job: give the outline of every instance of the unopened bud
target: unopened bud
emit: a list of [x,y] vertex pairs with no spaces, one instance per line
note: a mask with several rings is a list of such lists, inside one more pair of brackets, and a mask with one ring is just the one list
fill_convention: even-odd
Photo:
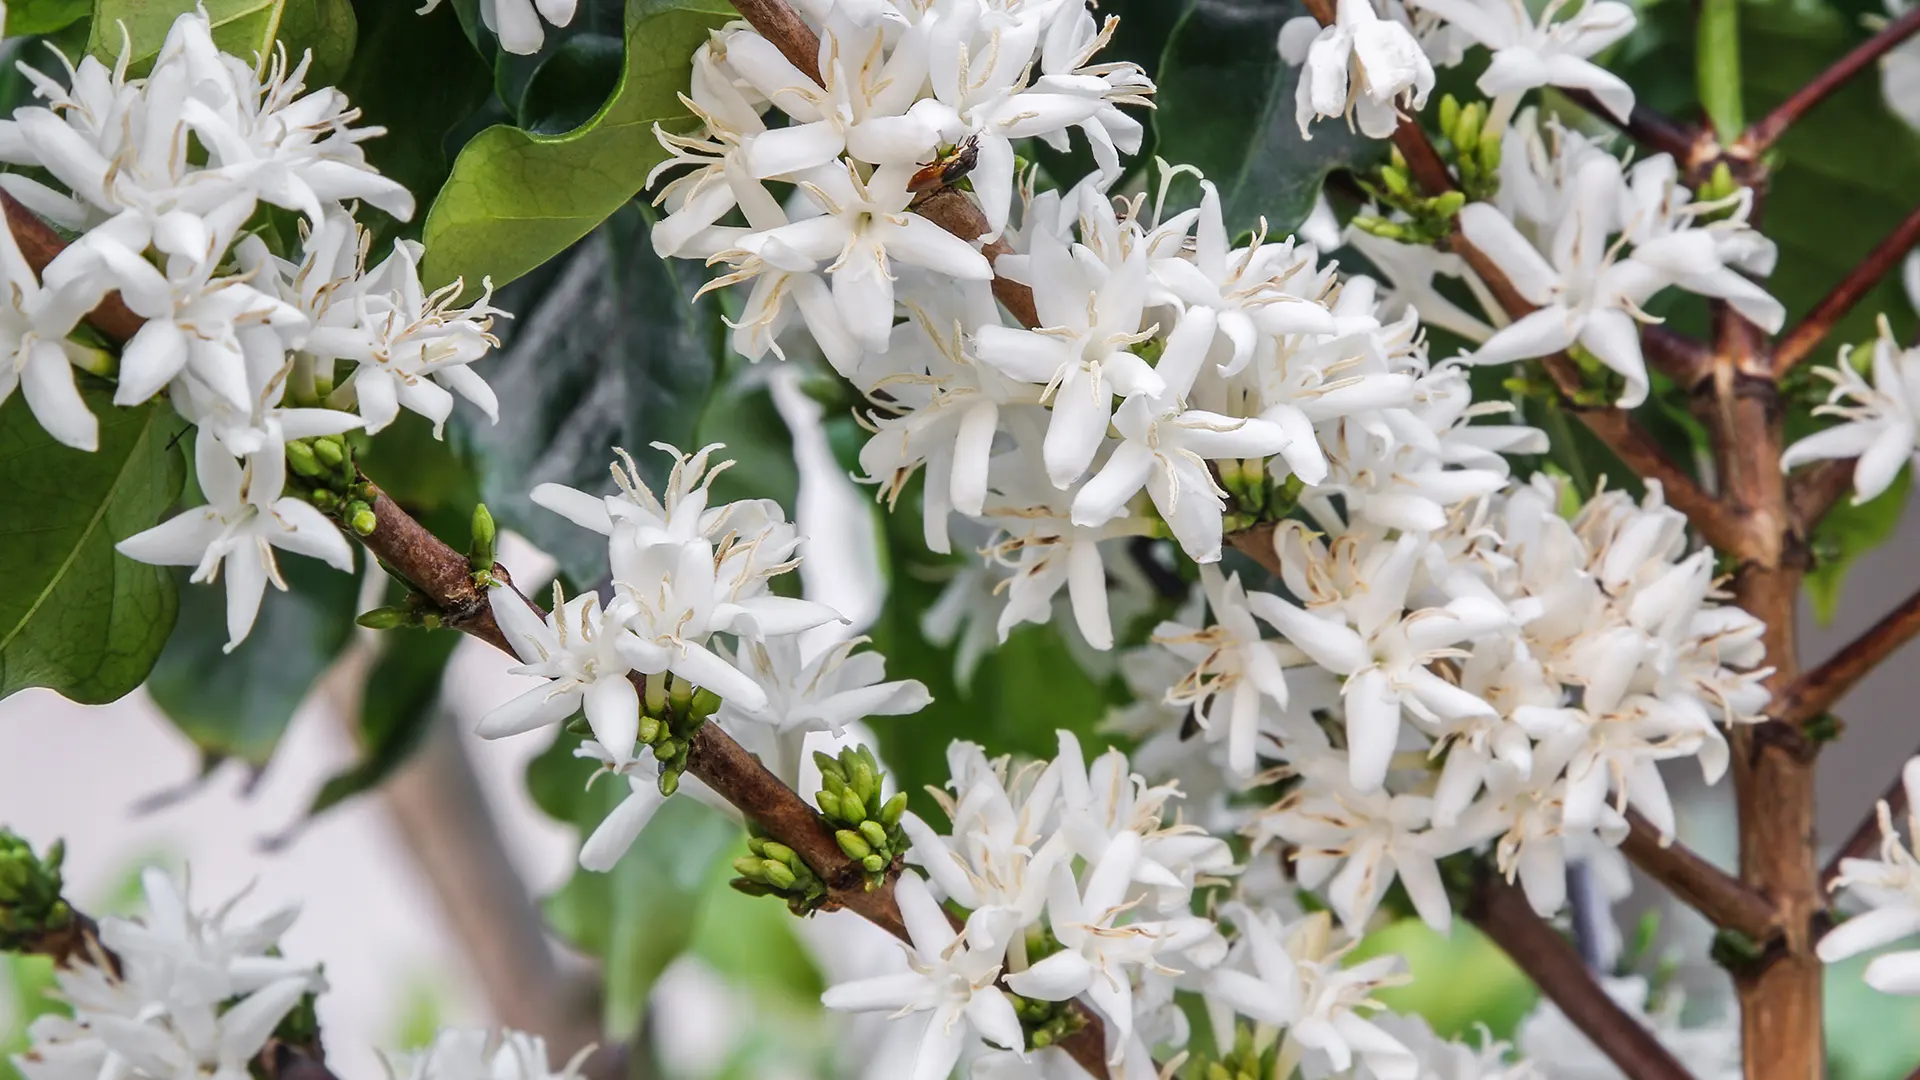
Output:
[[791,889],[797,881],[796,874],[784,864],[770,860],[763,860],[761,864],[762,871],[768,884],[780,889]]
[[670,737],[661,739],[653,745],[654,752],[657,759],[664,761],[674,758],[680,749],[680,745],[678,741]]
[[1452,190],[1435,197],[1429,204],[1430,210],[1437,216],[1443,218],[1452,218],[1465,205],[1466,197],[1464,193],[1458,190]]
[[887,832],[880,822],[870,819],[859,823],[858,830],[871,846],[879,851],[887,848]]
[[361,627],[372,630],[391,630],[407,625],[409,620],[407,612],[402,609],[391,607],[382,607],[370,610],[359,615],[355,621]]
[[1382,182],[1392,195],[1403,198],[1411,195],[1411,185],[1408,175],[1400,168],[1390,167],[1382,170],[1381,175]]
[[317,488],[309,495],[309,501],[318,509],[324,512],[331,512],[338,506],[339,498],[332,490],[324,488]]
[[312,440],[312,455],[322,464],[330,469],[339,467],[346,458],[344,442],[337,436],[321,436]]
[[642,715],[639,720],[638,739],[641,743],[652,744],[662,735],[662,726],[660,720],[654,716]]
[[497,531],[495,523],[485,503],[475,505],[472,516],[472,538],[468,556],[470,566],[475,570],[491,570],[496,560],[495,556]]
[[658,789],[663,797],[670,797],[676,792],[680,782],[680,772],[664,768],[659,775]]
[[763,870],[764,860],[748,856],[735,859],[732,864],[735,871],[750,881],[763,882],[767,879]]
[[873,768],[866,762],[856,757],[850,762],[849,775],[849,788],[866,803],[871,804],[877,801],[878,789],[878,778]]
[[1481,128],[1486,116],[1481,103],[1473,102],[1461,108],[1455,125],[1449,129],[1449,138],[1453,140],[1458,151],[1462,153],[1470,152],[1480,140]]
[[834,792],[824,789],[816,793],[815,800],[823,815],[832,818],[838,818],[840,814],[839,798]]
[[795,852],[790,847],[772,840],[766,840],[761,845],[760,852],[764,857],[787,864],[791,866],[796,857]]
[[880,822],[890,830],[897,826],[907,806],[909,796],[904,792],[900,792],[887,801],[880,811]]
[[348,523],[355,533],[363,537],[372,535],[378,527],[378,520],[372,509],[362,502],[356,501],[348,505]]
[[1496,174],[1502,159],[1502,141],[1498,133],[1490,131],[1482,134],[1476,154],[1481,170],[1487,175]]
[[722,699],[710,690],[703,687],[696,689],[691,700],[691,712],[693,716],[702,718],[711,716],[716,712],[722,703]]
[[861,860],[862,867],[869,873],[884,873],[889,861],[880,854],[876,853],[867,856]]
[[305,442],[296,440],[285,443],[285,453],[288,466],[297,474],[311,478],[322,477],[328,471],[315,457],[312,447]]
[[1441,131],[1453,139],[1461,113],[1459,102],[1450,94],[1446,94],[1442,99],[1439,105],[1439,116]]
[[824,780],[828,778],[835,778],[844,785],[847,777],[838,760],[823,752],[815,751],[813,755],[815,763],[821,772]]
[[865,804],[857,793],[850,789],[841,793],[839,803],[842,812],[841,819],[856,825],[866,819]]
[[841,829],[835,833],[835,838],[842,851],[850,858],[860,861],[873,853],[872,849],[863,837],[859,833],[852,830]]

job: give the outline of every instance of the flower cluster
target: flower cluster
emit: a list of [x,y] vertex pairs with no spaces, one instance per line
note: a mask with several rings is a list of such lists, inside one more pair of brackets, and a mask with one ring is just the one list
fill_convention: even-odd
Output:
[[535,503],[607,538],[612,599],[590,592],[568,599],[556,583],[551,613],[539,612],[509,584],[489,589],[492,611],[522,664],[512,671],[547,680],[488,713],[477,728],[483,737],[496,738],[560,724],[582,711],[594,737],[576,751],[629,782],[632,791],[582,846],[581,863],[591,870],[606,870],[616,863],[677,783],[691,729],[711,715],[766,760],[789,786],[797,786],[805,737],[811,731],[835,731],[864,716],[915,713],[930,700],[924,686],[914,681],[884,682],[884,660],[846,641],[803,663],[797,634],[841,619],[824,604],[773,594],[771,580],[796,568],[800,537],[777,504],[767,499],[712,505],[709,486],[730,461],[709,466],[716,444],[691,455],[660,445],[675,460],[662,495],[656,495],[628,455],[611,468],[618,492],[600,498],[559,484],[543,484],[532,492]]
[[557,1072],[552,1069],[545,1041],[538,1036],[504,1028],[496,1033],[483,1030],[448,1028],[440,1031],[426,1049],[397,1063],[400,1068],[389,1067],[390,1077],[408,1080],[578,1080],[581,1066],[594,1049],[591,1045],[580,1050]]
[[[0,269],[10,287],[10,304],[0,312],[0,401],[18,387],[41,425],[58,441],[91,452],[98,444],[98,422],[74,382],[74,365],[115,377],[113,405],[138,406],[160,393],[196,431],[195,462],[207,504],[120,543],[122,553],[147,563],[195,566],[194,580],[209,582],[226,568],[230,649],[248,635],[267,581],[283,588],[273,549],[293,550],[351,570],[351,548],[319,511],[288,492],[288,469],[312,475],[339,462],[339,434],[388,425],[402,406],[443,423],[457,392],[493,414],[494,396],[467,366],[494,346],[487,300],[458,309],[458,283],[429,297],[420,286],[418,245],[406,241],[369,271],[369,238],[347,208],[364,202],[403,220],[414,211],[410,193],[369,166],[359,144],[382,129],[354,126],[359,114],[337,89],[305,90],[306,64],[275,53],[264,70],[215,48],[204,12],[184,14],[174,23],[147,77],[127,78],[125,58],[113,69],[89,55],[59,80],[23,66],[42,104],[23,108],[0,124],[0,161],[45,171],[4,173],[0,187],[26,207],[81,235],[35,275],[10,230],[0,241]],[[68,337],[87,313],[113,292],[144,322],[120,352],[117,367]],[[265,240],[263,204],[298,215],[300,235],[283,258]],[[314,439],[326,440],[332,463],[314,461]]]
[[326,989],[318,968],[280,956],[277,944],[297,913],[288,907],[251,920],[235,916],[231,902],[207,914],[193,911],[184,890],[162,871],[150,868],[141,877],[147,909],[144,919],[102,919],[98,940],[113,956],[93,955],[56,973],[61,994],[72,1007],[72,1016],[43,1015],[30,1025],[30,1048],[12,1060],[27,1080],[89,1080],[107,1075],[147,1080],[244,1080],[255,1057],[306,997]]
[[[1816,947],[1822,962],[1833,963],[1920,934],[1920,866],[1909,843],[1902,843],[1890,806],[1884,800],[1877,805],[1882,837],[1880,859],[1843,858],[1835,886],[1867,909],[1826,934]],[[1878,955],[1866,968],[1865,981],[1884,994],[1920,995],[1920,948]],[[1920,757],[1907,761],[1902,778],[1906,801],[1909,838],[1920,838],[1920,766]]]

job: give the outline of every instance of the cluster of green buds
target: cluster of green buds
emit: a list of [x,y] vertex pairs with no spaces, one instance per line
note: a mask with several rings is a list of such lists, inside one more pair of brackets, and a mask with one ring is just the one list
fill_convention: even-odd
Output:
[[1396,146],[1390,150],[1390,161],[1371,179],[1362,179],[1358,183],[1377,204],[1399,213],[1391,217],[1361,215],[1352,219],[1355,226],[1373,235],[1402,243],[1426,246],[1436,245],[1446,239],[1453,230],[1454,218],[1467,201],[1465,193],[1457,189],[1430,196],[1421,193],[1401,152]]
[[345,435],[329,435],[289,441],[285,446],[292,491],[360,536],[370,535],[378,525],[372,507],[377,494],[373,486],[360,477],[354,463],[351,445]]
[[30,951],[47,935],[63,931],[72,924],[74,913],[61,896],[63,885],[61,866],[64,856],[64,843],[56,840],[42,857],[35,854],[26,840],[9,830],[0,827],[0,951]]
[[409,589],[400,604],[375,608],[356,616],[357,625],[374,630],[389,630],[409,627],[414,628],[437,629],[442,625],[443,615],[441,608],[428,596],[416,589]]
[[1028,1050],[1038,1050],[1057,1045],[1086,1026],[1087,1016],[1071,1001],[1046,1001],[1027,998],[1008,992],[1007,996],[1026,1036]]
[[1236,1025],[1234,1045],[1215,1057],[1198,1055],[1191,1060],[1186,1070],[1187,1080],[1268,1080],[1292,1072],[1290,1068],[1285,1072],[1280,1071],[1278,1033],[1272,1028],[1255,1029],[1243,1021]]
[[879,887],[896,861],[903,857],[909,845],[899,824],[908,802],[903,791],[882,802],[883,775],[872,752],[863,745],[842,750],[836,758],[817,751],[813,757],[821,772],[823,788],[814,798],[842,851],[864,868],[868,889]]
[[[663,797],[674,794],[686,769],[695,734],[720,707],[721,699],[710,690],[696,687],[677,674],[646,676],[639,722],[638,741],[649,746],[660,768],[659,789]],[[591,729],[582,715],[571,722],[570,729],[580,734],[589,734]]]
[[1705,180],[1694,193],[1695,202],[1712,203],[1725,201],[1726,205],[1707,213],[1700,214],[1696,220],[1703,224],[1731,217],[1735,213],[1736,203],[1733,198],[1743,187],[1735,178],[1727,162],[1723,160],[1716,163]]
[[804,916],[813,912],[825,901],[828,891],[824,883],[792,848],[761,835],[753,835],[748,840],[749,855],[734,860],[734,869],[740,876],[731,882],[734,888],[749,895],[782,897],[795,915]]
[[1468,201],[1484,201],[1492,198],[1499,186],[1498,172],[1501,159],[1501,131],[1487,126],[1490,107],[1485,101],[1472,102],[1463,106],[1451,95],[1445,95],[1440,103],[1438,113],[1442,143],[1437,149],[1452,163],[1461,190]]
[[1295,508],[1304,485],[1297,476],[1290,472],[1282,479],[1276,479],[1267,471],[1263,459],[1222,459],[1215,463],[1219,483],[1233,501],[1226,525],[1227,531],[1237,531],[1265,521],[1276,521],[1288,515]]

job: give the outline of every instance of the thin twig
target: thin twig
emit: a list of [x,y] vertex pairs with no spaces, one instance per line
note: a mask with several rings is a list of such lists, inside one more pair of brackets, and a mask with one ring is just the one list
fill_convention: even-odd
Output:
[[1737,931],[1756,942],[1763,942],[1776,933],[1778,914],[1773,904],[1756,890],[1721,870],[1679,842],[1662,843],[1658,831],[1635,811],[1627,811],[1630,830],[1620,849],[1630,861],[1720,928]]
[[1786,129],[1874,61],[1920,29],[1920,8],[1912,8],[1889,23],[1884,28],[1841,58],[1748,129],[1735,146],[1751,159],[1771,147]]
[[1646,325],[1641,328],[1640,337],[1644,356],[1657,369],[1665,374],[1684,390],[1690,392],[1712,374],[1712,351],[1705,343],[1659,325]]
[[1711,135],[1698,128],[1680,123],[1638,102],[1633,107],[1626,121],[1622,122],[1591,93],[1584,90],[1561,88],[1560,94],[1598,119],[1617,129],[1647,148],[1672,155],[1684,170],[1704,144],[1711,142]]
[[[48,224],[4,190],[0,188],[0,207],[25,260],[37,276],[68,245]],[[118,291],[109,294],[87,317],[87,321],[116,343],[124,343],[136,333],[144,321],[125,306]]]
[[1848,859],[1868,857],[1879,847],[1883,836],[1879,822],[1878,807],[1882,802],[1888,806],[1891,817],[1896,820],[1908,810],[1908,798],[1903,773],[1897,773],[1881,797],[1868,807],[1861,820],[1845,842],[1834,853],[1822,871],[1820,879],[1822,892],[1830,892],[1841,872],[1841,863]]
[[1825,296],[1811,309],[1803,319],[1780,338],[1773,352],[1773,373],[1776,379],[1784,376],[1797,364],[1813,352],[1835,325],[1902,260],[1920,241],[1920,207],[1916,207],[1883,239]]
[[1789,724],[1798,725],[1828,710],[1863,678],[1898,649],[1920,633],[1920,592],[1916,592],[1894,610],[1820,666],[1803,674],[1778,695],[1769,710],[1769,716]]
[[1794,475],[1789,483],[1789,502],[1794,526],[1802,537],[1809,535],[1853,485],[1857,459],[1823,461]]
[[1628,1076],[1638,1080],[1692,1080],[1690,1073],[1650,1031],[1608,996],[1572,946],[1533,911],[1522,892],[1496,875],[1487,873],[1476,885],[1466,905],[1466,917],[1500,946],[1562,1012]]

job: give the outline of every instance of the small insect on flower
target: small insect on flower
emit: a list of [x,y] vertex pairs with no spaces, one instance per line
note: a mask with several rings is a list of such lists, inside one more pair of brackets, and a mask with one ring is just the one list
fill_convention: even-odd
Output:
[[977,164],[979,151],[977,135],[969,135],[951,150],[930,163],[924,164],[908,181],[908,191],[918,194],[931,191],[957,183],[971,172]]

